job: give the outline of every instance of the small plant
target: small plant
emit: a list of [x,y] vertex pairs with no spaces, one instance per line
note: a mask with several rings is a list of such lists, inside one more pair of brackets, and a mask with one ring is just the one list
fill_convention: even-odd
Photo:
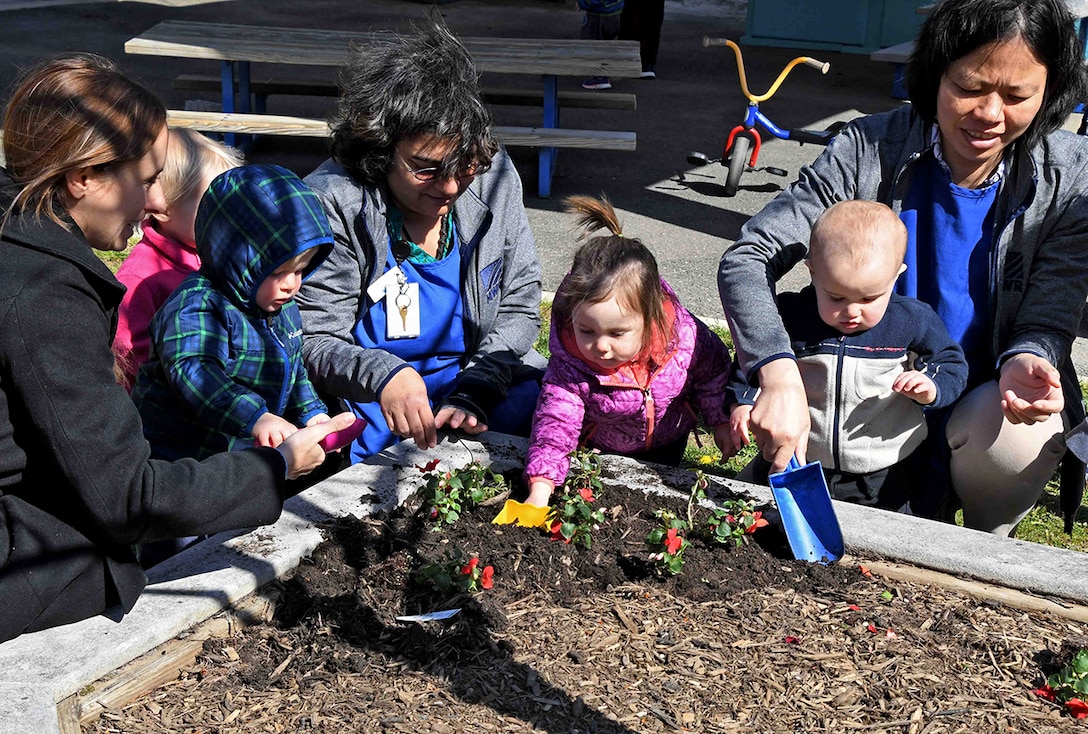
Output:
[[426,476],[426,483],[423,489],[423,498],[431,507],[431,517],[436,523],[436,529],[456,523],[462,511],[468,509],[495,496],[506,489],[505,479],[488,468],[475,461],[461,468],[450,471],[436,471],[438,460],[434,460],[425,465],[416,467]]
[[494,568],[490,565],[480,568],[478,556],[465,554],[461,549],[457,548],[447,552],[446,559],[441,562],[427,564],[421,567],[417,573],[419,579],[429,583],[440,592],[447,593],[453,590],[468,592],[475,592],[493,588]]
[[[755,510],[752,502],[741,500],[726,500],[721,507],[713,510],[707,524],[709,532],[709,539],[720,544],[733,543],[739,547],[748,541],[750,535],[760,528],[768,525],[768,521],[762,518],[762,512]],[[696,502],[705,499],[708,482],[702,471],[696,471],[696,480],[690,490],[687,508],[687,528],[695,529],[694,509]]]
[[646,543],[651,552],[650,559],[659,563],[663,570],[672,575],[678,575],[681,571],[684,562],[683,554],[689,543],[682,535],[688,528],[688,524],[674,514],[664,509],[660,509],[655,514],[659,521],[658,525],[653,528],[647,536]]
[[1072,715],[1078,718],[1088,717],[1088,649],[1082,649],[1059,672],[1048,676],[1044,688],[1036,689],[1035,693],[1049,700],[1062,703]]
[[568,477],[562,489],[555,497],[547,517],[547,522],[553,538],[581,545],[588,549],[592,546],[591,534],[605,519],[604,512],[595,505],[602,487],[599,456],[594,452],[582,449],[572,452]]
[[577,491],[587,489],[595,496],[599,496],[603,488],[601,477],[600,457],[598,452],[588,449],[579,449],[570,453],[570,465],[565,486]]
[[762,512],[753,509],[753,503],[742,500],[730,500],[723,503],[723,507],[712,511],[708,524],[710,531],[711,537],[716,543],[726,544],[732,542],[739,547],[749,541],[749,536],[758,529],[768,525],[768,521],[762,517]]

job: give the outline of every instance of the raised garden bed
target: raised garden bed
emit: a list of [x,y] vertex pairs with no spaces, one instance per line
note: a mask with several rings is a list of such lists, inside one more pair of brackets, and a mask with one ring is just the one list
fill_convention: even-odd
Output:
[[[275,603],[270,620],[206,641],[196,661],[160,689],[102,713],[83,730],[101,732],[405,731],[708,732],[895,731],[900,732],[1080,731],[1084,728],[1059,707],[1031,693],[1084,641],[1086,624],[1053,613],[1024,611],[996,601],[924,583],[891,581],[863,571],[862,566],[886,567],[853,559],[828,567],[793,561],[774,527],[762,529],[740,546],[691,541],[680,576],[665,575],[650,558],[644,542],[659,507],[683,516],[686,498],[645,493],[637,488],[656,485],[661,477],[650,469],[613,475],[607,468],[597,502],[606,513],[588,548],[549,539],[542,530],[491,525],[497,506],[476,508],[438,534],[418,496],[388,514],[329,522],[325,541],[293,573],[258,592]],[[492,589],[444,596],[418,580],[417,569],[444,559],[454,546],[494,569]],[[462,611],[447,622],[403,623],[394,617],[460,607]]]

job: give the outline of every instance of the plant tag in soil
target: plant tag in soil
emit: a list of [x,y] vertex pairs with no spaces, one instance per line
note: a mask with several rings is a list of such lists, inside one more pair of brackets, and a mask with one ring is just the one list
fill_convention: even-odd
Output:
[[406,622],[421,622],[445,620],[459,613],[461,609],[456,609],[446,610],[418,615],[399,616],[395,618],[397,621]]

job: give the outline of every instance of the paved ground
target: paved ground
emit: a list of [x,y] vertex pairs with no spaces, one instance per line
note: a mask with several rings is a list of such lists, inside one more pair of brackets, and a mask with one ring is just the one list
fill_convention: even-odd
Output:
[[[566,271],[575,244],[570,217],[559,211],[561,198],[574,193],[607,194],[620,211],[625,233],[642,238],[656,252],[664,274],[690,309],[709,318],[722,316],[714,278],[719,257],[736,236],[742,223],[774,196],[790,180],[761,172],[746,175],[736,197],[725,198],[720,188],[726,171],[718,165],[694,170],[684,160],[690,150],[718,154],[729,128],[742,116],[744,106],[731,53],[724,47],[704,48],[700,42],[705,34],[741,38],[744,30],[744,0],[667,0],[657,80],[617,80],[615,89],[637,93],[637,111],[566,110],[561,124],[568,127],[633,130],[639,135],[637,152],[561,151],[551,200],[535,197],[536,156],[529,148],[512,151],[526,182],[526,204],[544,267],[546,289],[553,290]],[[179,73],[215,73],[214,62],[124,55],[124,41],[163,19],[191,19],[318,28],[399,29],[424,18],[428,6],[414,0],[307,0],[238,0],[185,7],[109,2],[10,10],[0,16],[0,89],[7,91],[19,68],[44,55],[71,50],[95,51],[111,57],[178,108],[194,94],[172,91],[170,80]],[[761,106],[782,127],[822,127],[831,121],[886,110],[900,103],[890,97],[891,68],[860,55],[821,52],[813,55],[832,64],[826,77],[807,67],[798,68],[773,99]],[[461,0],[438,6],[450,27],[459,34],[523,37],[577,37],[580,16],[572,0]],[[322,141],[266,139],[252,152],[251,161],[281,163],[305,175],[326,156]],[[746,45],[747,77],[755,91],[763,91],[796,51]],[[763,148],[759,163],[787,170],[791,178],[820,152],[820,147],[770,140]],[[331,103],[320,98],[272,98],[270,112],[322,116]],[[540,111],[529,108],[496,108],[499,124],[536,124]],[[322,75],[322,70],[303,68],[254,68],[254,74]],[[785,279],[784,288],[797,289],[807,281],[802,268]],[[1076,356],[1082,374],[1088,374],[1088,350],[1079,342]],[[485,83],[526,84],[525,77],[493,78]],[[579,80],[563,79],[560,88],[576,88]],[[5,3],[25,6],[24,0],[0,0],[0,11]]]

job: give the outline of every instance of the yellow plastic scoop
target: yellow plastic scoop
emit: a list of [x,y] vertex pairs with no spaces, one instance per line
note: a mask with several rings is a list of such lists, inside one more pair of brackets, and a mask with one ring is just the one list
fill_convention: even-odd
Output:
[[546,527],[546,518],[550,510],[549,506],[537,506],[508,499],[499,513],[493,520],[493,524],[516,524],[521,527]]

